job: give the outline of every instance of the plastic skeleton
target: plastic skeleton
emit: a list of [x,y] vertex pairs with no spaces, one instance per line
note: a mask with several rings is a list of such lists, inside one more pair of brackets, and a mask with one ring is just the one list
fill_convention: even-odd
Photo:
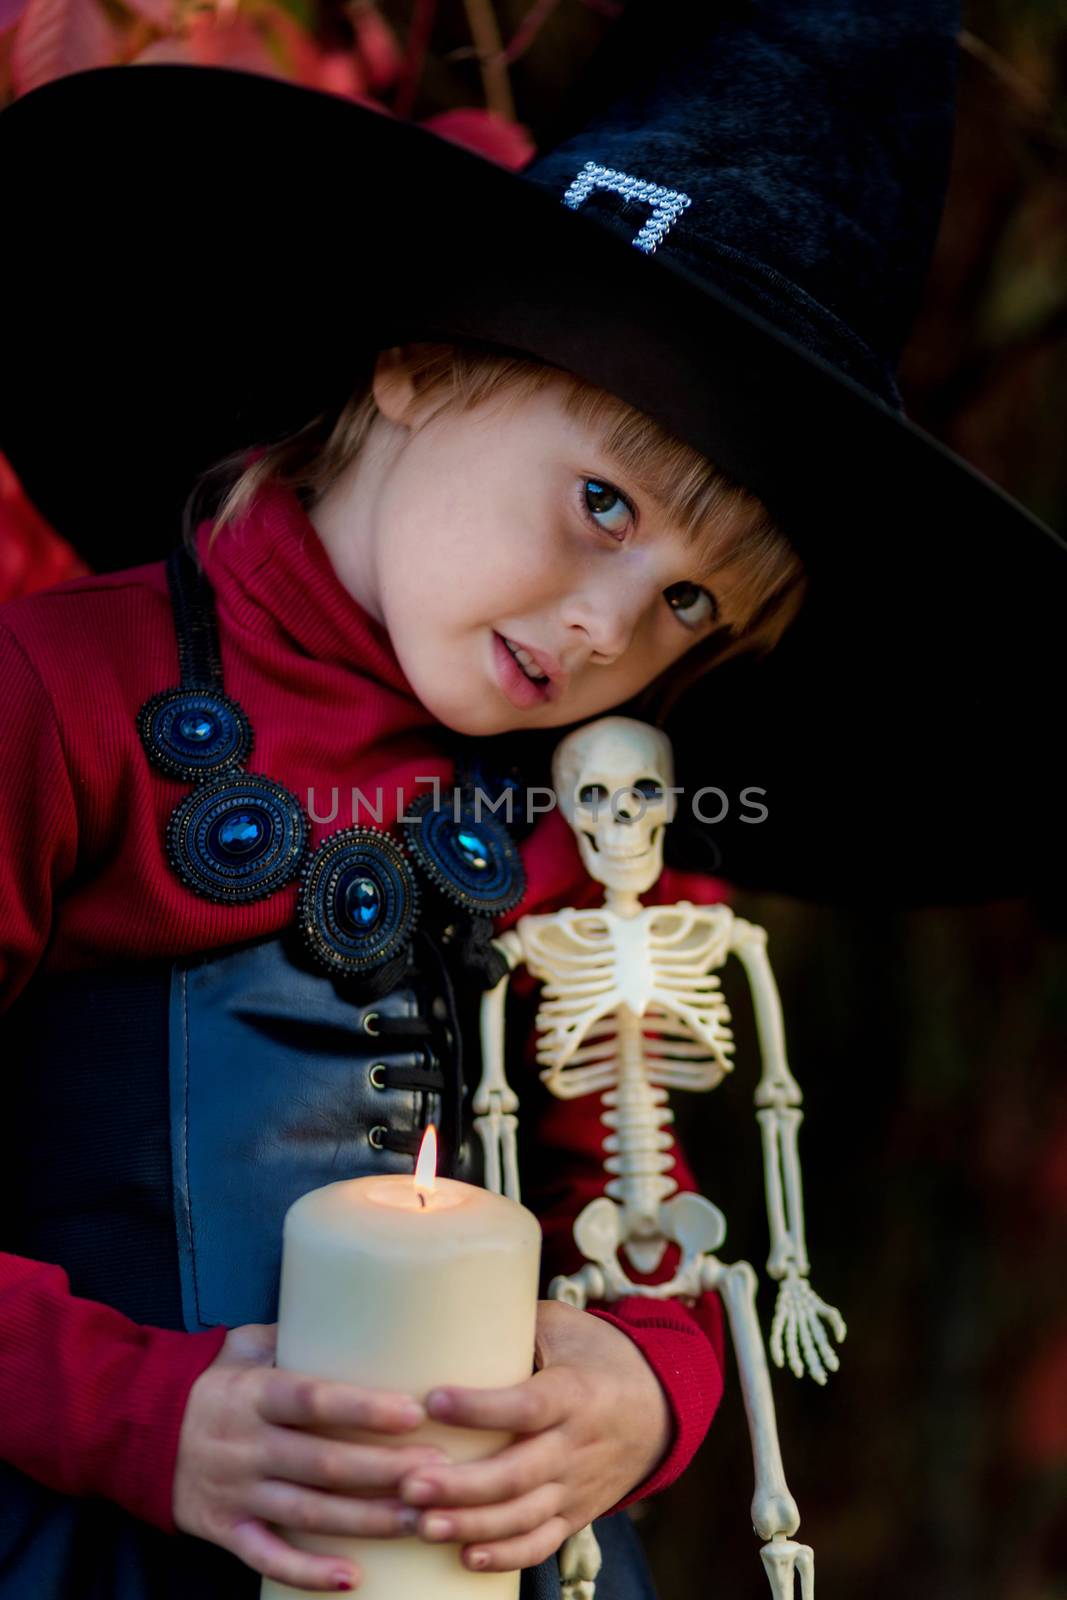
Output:
[[[774,1362],[822,1382],[839,1364],[824,1323],[840,1341],[846,1330],[839,1312],[816,1296],[808,1280],[797,1141],[802,1094],[787,1065],[779,999],[766,951],[766,933],[720,905],[643,906],[639,898],[661,874],[664,829],[675,813],[670,742],[658,730],[629,719],[609,716],[578,729],[560,742],[554,757],[552,781],[589,873],[606,887],[602,907],[525,917],[495,942],[512,970],[523,963],[544,986],[536,1022],[541,1079],[561,1099],[599,1092],[604,1106],[606,1193],[582,1209],[573,1234],[586,1263],[574,1277],[554,1279],[548,1293],[582,1309],[589,1298],[611,1301],[625,1294],[692,1299],[707,1289],[721,1292],[734,1344],[754,1458],[753,1524],[764,1543],[761,1554],[775,1600],[790,1600],[799,1575],[803,1600],[814,1596],[813,1552],[793,1539],[801,1519],[784,1477],[768,1368],[756,1310],[757,1275],[746,1261],[727,1266],[714,1255],[726,1235],[725,1218],[702,1195],[675,1192],[668,1089],[712,1090],[731,1069],[732,1033],[717,973],[732,952],[742,961],[751,987],[763,1064],[755,1099],[762,1140],[770,1234],[769,1275],[780,1283],[770,1342]],[[487,1186],[519,1199],[516,1147],[518,1100],[503,1074],[506,976],[483,998],[481,1020],[483,1074],[472,1105],[485,1152]],[[560,1559],[566,1600],[592,1600],[601,1556],[589,1527],[565,1542]],[[668,1283],[632,1282],[626,1267],[644,1275],[656,1270],[670,1241],[679,1246],[679,1265]]]

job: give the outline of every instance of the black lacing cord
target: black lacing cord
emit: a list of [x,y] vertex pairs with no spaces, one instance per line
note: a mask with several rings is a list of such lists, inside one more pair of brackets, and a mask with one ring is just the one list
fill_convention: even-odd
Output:
[[177,636],[181,687],[186,688],[210,688],[223,691],[223,679],[216,621],[214,596],[210,585],[185,548],[178,545],[167,559],[167,574]]
[[[434,939],[424,930],[416,931],[408,958],[394,982],[416,980],[421,975],[413,947],[420,942],[437,970],[448,1017],[440,1022],[423,1017],[375,1017],[374,1037],[389,1041],[390,1045],[410,1044],[424,1055],[422,1064],[410,1065],[375,1063],[371,1069],[376,1087],[420,1090],[441,1095],[439,1171],[446,1176],[453,1176],[457,1163],[463,1085],[461,1036],[456,1001],[450,974]],[[420,1147],[424,1130],[405,1132],[380,1123],[372,1131],[372,1143],[375,1148],[416,1156]],[[454,1065],[449,1073],[447,1064],[450,1056]]]
[[[423,929],[415,936],[422,940],[436,967],[447,1012],[447,1023],[451,1036],[451,1048],[445,1040],[441,1051],[442,1071],[445,1080],[441,1100],[440,1138],[443,1149],[439,1167],[444,1176],[455,1176],[458,1163],[464,1084],[462,1045],[462,1032],[454,988],[448,967],[440,948],[427,930]],[[449,1047],[453,1069],[448,1073]]]

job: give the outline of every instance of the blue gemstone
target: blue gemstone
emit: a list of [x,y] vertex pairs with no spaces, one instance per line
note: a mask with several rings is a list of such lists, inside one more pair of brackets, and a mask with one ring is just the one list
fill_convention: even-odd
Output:
[[234,855],[243,855],[257,846],[262,840],[264,833],[264,821],[251,812],[237,811],[226,817],[219,826],[217,836],[219,845],[227,852]]
[[457,833],[456,841],[459,852],[470,865],[478,869],[484,869],[489,863],[487,847],[479,836],[475,832],[465,830]]
[[216,731],[217,725],[214,718],[202,712],[189,712],[179,720],[178,731],[181,737],[192,743],[202,743],[211,738]]
[[371,929],[380,917],[382,906],[379,888],[372,878],[361,876],[352,880],[344,889],[344,910],[351,924],[363,929]]

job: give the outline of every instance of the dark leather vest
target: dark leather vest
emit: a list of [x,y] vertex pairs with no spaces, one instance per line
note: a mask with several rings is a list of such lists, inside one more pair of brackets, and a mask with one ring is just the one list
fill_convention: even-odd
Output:
[[[416,938],[417,970],[384,997],[360,1004],[290,954],[285,938],[270,939],[207,958],[145,968],[36,979],[4,1022],[4,1082],[7,1107],[0,1248],[65,1267],[73,1293],[115,1306],[136,1321],[186,1331],[276,1320],[283,1217],[292,1200],[318,1185],[379,1171],[407,1171],[428,1120],[442,1127],[442,1170],[479,1182],[479,1164],[466,1110],[469,1094],[457,1071],[457,1036],[474,1040],[477,996],[451,982],[445,953],[424,933]],[[166,1536],[107,1501],[62,1496],[0,1464],[0,1598],[23,1600],[257,1600],[260,1577],[225,1550],[186,1535]],[[598,1585],[598,1600],[637,1600],[652,1590],[626,1517],[603,1523],[605,1550],[617,1550]],[[523,1574],[523,1600],[552,1600],[559,1595],[558,1564],[554,1558]]]

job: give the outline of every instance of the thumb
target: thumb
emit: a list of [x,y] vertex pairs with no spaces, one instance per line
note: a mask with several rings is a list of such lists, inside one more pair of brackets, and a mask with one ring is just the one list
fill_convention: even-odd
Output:
[[247,1324],[229,1330],[218,1358],[220,1363],[226,1365],[249,1364],[273,1364],[276,1352],[278,1326],[276,1322],[271,1324]]
[[544,1300],[538,1301],[535,1338],[534,1367],[536,1371],[563,1360],[576,1339],[580,1340],[588,1321],[587,1314],[560,1301]]

